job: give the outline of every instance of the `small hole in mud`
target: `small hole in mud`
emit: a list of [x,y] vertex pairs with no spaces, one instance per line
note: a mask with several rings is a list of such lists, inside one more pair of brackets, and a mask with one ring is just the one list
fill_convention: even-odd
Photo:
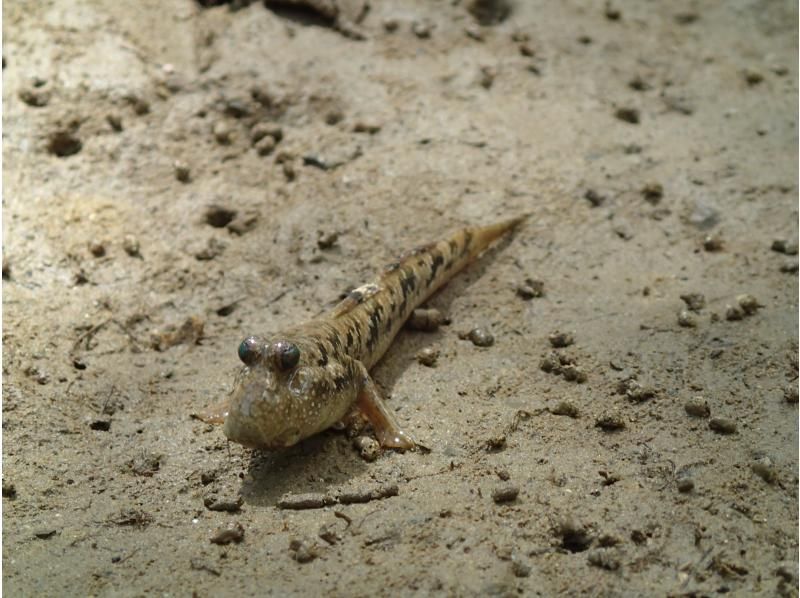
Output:
[[206,223],[215,228],[224,228],[234,219],[237,211],[220,206],[213,205],[206,210],[205,219]]
[[216,310],[216,314],[221,317],[226,317],[230,315],[234,312],[237,304],[233,303],[222,307]]
[[467,9],[470,13],[481,25],[486,26],[496,25],[504,21],[510,16],[512,9],[511,3],[507,0],[473,0],[468,4]]
[[592,541],[592,539],[587,532],[588,531],[570,524],[563,524],[559,529],[558,534],[561,538],[561,547],[568,551],[573,553],[582,552],[588,549]]
[[48,144],[48,151],[53,154],[59,157],[65,157],[76,154],[82,150],[82,142],[73,134],[66,131],[59,131],[50,136]]

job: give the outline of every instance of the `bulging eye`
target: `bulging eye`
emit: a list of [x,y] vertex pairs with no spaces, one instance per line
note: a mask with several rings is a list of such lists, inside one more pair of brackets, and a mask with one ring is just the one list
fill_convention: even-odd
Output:
[[256,336],[249,336],[240,343],[238,350],[238,356],[243,363],[247,365],[252,365],[257,361],[261,354],[261,349],[263,344]]
[[300,356],[300,349],[295,345],[285,341],[279,341],[273,345],[273,350],[275,357],[276,364],[281,370],[286,371],[292,369],[298,364]]

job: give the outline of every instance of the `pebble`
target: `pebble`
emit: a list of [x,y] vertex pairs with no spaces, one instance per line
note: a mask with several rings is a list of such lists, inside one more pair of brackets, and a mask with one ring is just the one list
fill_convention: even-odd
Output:
[[381,452],[380,445],[375,439],[368,436],[358,436],[353,441],[354,446],[359,452],[361,458],[368,462],[372,462],[377,459]]
[[763,307],[754,296],[747,294],[737,295],[736,300],[738,304],[746,315],[753,315],[759,308]]
[[588,377],[587,373],[577,365],[572,363],[563,366],[561,369],[561,373],[565,380],[579,383],[583,383],[587,381]]
[[239,522],[230,524],[225,528],[218,530],[210,540],[210,542],[218,545],[227,545],[233,543],[239,543],[243,541],[244,535],[244,528]]
[[224,145],[229,145],[232,140],[232,131],[230,127],[226,122],[222,121],[217,121],[213,127],[213,133],[214,137],[219,144]]
[[798,395],[799,395],[797,386],[792,386],[784,389],[784,398],[787,403],[794,404],[798,404]]
[[12,499],[16,498],[17,494],[17,490],[14,484],[7,481],[2,481],[2,497]]
[[191,177],[191,172],[189,166],[184,161],[176,160],[173,165],[174,174],[177,180],[183,183],[189,182]]
[[798,242],[790,242],[785,239],[777,239],[772,242],[771,249],[774,251],[788,255],[796,255],[798,252]]
[[772,461],[769,457],[762,457],[754,462],[751,466],[752,471],[770,485],[774,485],[778,480],[778,472]]
[[435,308],[430,308],[426,309],[418,308],[413,311],[406,323],[408,329],[420,331],[431,332],[435,331],[443,324],[447,324],[449,320],[441,311]]
[[573,418],[579,417],[579,411],[577,407],[572,403],[567,401],[560,401],[551,411],[552,414],[562,416],[567,416]]
[[548,339],[552,347],[557,348],[563,348],[572,345],[574,342],[574,338],[572,334],[568,332],[555,331],[548,336]]
[[735,433],[737,429],[736,422],[730,419],[717,417],[718,418],[711,418],[709,422],[709,428],[718,433],[727,435]]
[[544,281],[527,278],[523,283],[517,285],[516,292],[518,296],[525,300],[542,297],[544,294]]
[[693,479],[688,477],[682,477],[677,480],[677,487],[678,491],[682,493],[686,493],[690,492],[694,489],[695,485]]
[[798,273],[798,266],[799,266],[797,261],[788,261],[783,263],[782,263],[779,269],[781,273]]
[[744,310],[738,305],[726,305],[725,314],[726,320],[731,321],[738,321],[743,319],[745,315]]
[[434,28],[433,24],[429,21],[425,19],[421,19],[419,20],[414,20],[411,27],[411,31],[417,38],[422,39],[429,39]]
[[389,33],[395,32],[399,27],[399,23],[397,19],[393,18],[387,18],[383,20],[382,25],[385,31]]
[[688,400],[684,405],[685,412],[689,415],[694,417],[705,418],[710,417],[710,409],[707,403],[704,399],[697,397],[699,398]]
[[678,315],[677,320],[679,325],[683,327],[692,328],[697,327],[697,322],[696,318],[690,311],[686,310],[681,310]]
[[607,413],[600,416],[596,419],[595,426],[607,431],[618,431],[626,428],[626,423],[620,414],[616,413]]
[[655,205],[659,203],[663,197],[663,186],[659,183],[652,182],[654,183],[649,183],[642,188],[641,192],[644,199],[649,203]]
[[437,363],[440,354],[439,350],[430,347],[426,347],[419,351],[415,356],[418,362],[419,363],[427,367],[435,367]]
[[307,563],[312,561],[319,556],[319,548],[313,541],[306,539],[293,539],[290,543],[289,549],[293,559],[300,563]]
[[224,495],[220,495],[213,493],[204,498],[204,506],[211,511],[215,511],[236,512],[240,510],[243,503],[243,499],[241,495],[231,493]]
[[89,243],[88,247],[90,252],[93,256],[98,258],[106,255],[106,246],[104,241],[93,240]]
[[642,384],[635,379],[630,378],[620,382],[618,386],[618,392],[626,395],[628,399],[634,402],[643,402],[656,397],[657,391],[654,387]]
[[681,300],[683,300],[689,310],[697,312],[704,308],[706,303],[706,299],[704,295],[700,293],[689,293],[680,295]]
[[632,124],[640,124],[640,112],[638,109],[627,107],[623,107],[616,109],[615,114],[616,118],[624,122]]
[[762,74],[756,71],[750,70],[749,69],[744,71],[743,76],[747,84],[751,86],[754,86],[762,82],[764,78]]
[[515,501],[519,494],[520,490],[517,485],[511,483],[507,483],[498,486],[493,489],[491,495],[494,502],[498,504]]
[[560,373],[561,369],[561,362],[559,357],[557,353],[551,352],[543,357],[540,362],[539,366],[542,371],[549,373]]
[[458,335],[460,338],[470,340],[475,346],[482,347],[491,347],[494,343],[494,336],[487,329],[480,327],[475,327],[467,333]]
[[719,251],[723,249],[724,244],[720,236],[712,234],[705,236],[703,242],[703,246],[706,251],[711,252],[715,252]]
[[122,242],[122,246],[125,253],[132,257],[141,257],[140,248],[140,244],[138,240],[135,236],[131,235],[124,235]]
[[336,244],[338,240],[339,236],[339,231],[332,231],[328,232],[322,231],[318,231],[317,245],[319,249],[324,251],[333,248]]
[[512,574],[516,577],[522,578],[529,577],[532,570],[531,566],[517,557],[512,556],[511,566]]

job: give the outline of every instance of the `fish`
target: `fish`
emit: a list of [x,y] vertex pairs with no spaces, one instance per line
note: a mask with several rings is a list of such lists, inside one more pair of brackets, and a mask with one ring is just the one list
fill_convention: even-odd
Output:
[[222,404],[198,415],[205,423],[222,424],[224,434],[229,440],[253,449],[276,450],[286,448],[355,416],[360,416],[369,422],[382,448],[408,450],[418,445],[411,434],[404,430],[386,403],[369,370],[381,359],[412,312],[501,237],[516,228],[527,216],[521,216],[490,225],[462,228],[445,239],[410,250],[386,267],[376,280],[352,290],[330,311],[308,321],[273,334],[248,336],[238,345],[238,356],[243,364],[235,379],[232,392]]

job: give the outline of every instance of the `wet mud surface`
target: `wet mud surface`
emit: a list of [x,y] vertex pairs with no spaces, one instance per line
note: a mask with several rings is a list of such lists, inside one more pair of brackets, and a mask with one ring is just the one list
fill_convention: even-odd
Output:
[[[3,588],[11,595],[332,595],[336,596],[411,595],[797,595],[798,509],[797,7],[791,2],[469,2],[229,4],[76,1],[5,3],[3,19]],[[235,348],[246,334],[266,334],[319,313],[403,251],[470,224],[531,213],[528,223],[428,302],[451,320],[433,332],[404,330],[373,373],[403,425],[430,450],[380,453],[370,439],[330,430],[281,453],[258,453],[227,442],[219,429],[190,417],[226,397],[239,366]]]

